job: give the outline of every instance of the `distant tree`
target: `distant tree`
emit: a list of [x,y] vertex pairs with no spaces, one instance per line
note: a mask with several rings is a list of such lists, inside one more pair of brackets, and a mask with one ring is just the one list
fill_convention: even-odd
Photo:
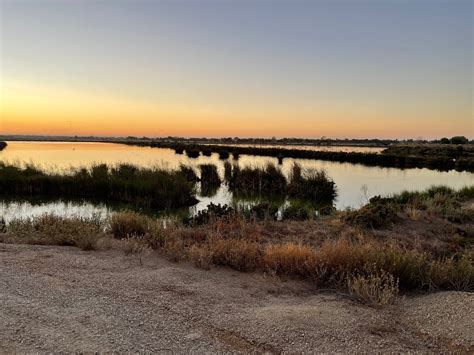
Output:
[[450,144],[450,140],[447,138],[445,137],[441,139],[440,142],[442,144]]
[[453,144],[467,144],[469,142],[467,138],[464,136],[454,136],[456,137],[452,137],[450,141],[452,145]]

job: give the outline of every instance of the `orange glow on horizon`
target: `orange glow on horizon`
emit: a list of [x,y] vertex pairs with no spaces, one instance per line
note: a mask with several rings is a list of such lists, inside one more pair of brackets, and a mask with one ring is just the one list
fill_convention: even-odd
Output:
[[[211,107],[196,103],[184,103],[162,104],[80,92],[10,80],[1,84],[2,93],[0,104],[0,134],[65,135],[144,136],[196,136],[287,137],[369,137],[387,137],[420,136],[421,129],[427,122],[417,122],[417,118],[406,113],[405,122],[401,125],[394,112],[392,118],[375,110],[357,104],[339,106],[335,103],[319,103],[313,108],[278,107],[274,108],[252,106],[246,107]],[[440,136],[455,135],[452,122],[446,119],[442,113],[435,113],[437,126],[429,132]]]

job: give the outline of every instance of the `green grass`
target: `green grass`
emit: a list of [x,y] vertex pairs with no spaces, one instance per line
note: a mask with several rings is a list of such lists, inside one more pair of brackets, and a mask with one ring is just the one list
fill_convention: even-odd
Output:
[[308,169],[302,170],[299,165],[295,164],[290,175],[289,182],[285,177],[280,167],[270,163],[262,167],[248,167],[240,168],[238,164],[234,164],[232,168],[229,164],[225,164],[225,176],[229,184],[230,189],[238,194],[259,195],[280,195],[298,199],[303,199],[319,205],[331,205],[337,196],[336,186],[333,180],[329,178],[325,171],[314,169]]
[[123,164],[115,166],[108,166],[104,164],[94,166],[89,169],[83,168],[74,170],[69,174],[54,172],[45,172],[33,166],[19,167],[0,163],[0,195],[9,196],[45,196],[81,198],[92,198],[96,200],[107,202],[123,202],[137,207],[162,209],[188,206],[196,203],[194,186],[183,171],[169,171],[159,168],[141,168],[127,164]]

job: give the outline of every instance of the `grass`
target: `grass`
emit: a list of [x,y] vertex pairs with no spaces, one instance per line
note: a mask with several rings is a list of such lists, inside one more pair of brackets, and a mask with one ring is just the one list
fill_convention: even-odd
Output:
[[196,203],[194,186],[183,171],[169,171],[158,168],[141,168],[127,164],[123,164],[115,166],[96,165],[88,169],[83,168],[74,170],[69,174],[52,172],[45,172],[33,166],[19,167],[0,163],[0,195],[9,196],[41,196],[94,198],[95,200],[122,202],[143,208],[156,208],[160,209],[187,206]]
[[7,147],[7,143],[6,142],[0,141],[0,151],[1,151]]
[[398,194],[383,198],[379,196],[371,198],[368,204],[357,210],[349,211],[343,214],[344,221],[350,225],[365,228],[386,228],[400,220],[401,215],[406,215],[411,221],[419,221],[424,217],[437,216],[457,224],[470,223],[474,220],[474,210],[467,208],[460,208],[460,203],[468,200],[474,198],[474,186],[467,186],[457,190],[444,186],[433,186],[423,191],[404,191]]
[[196,173],[192,167],[187,166],[183,164],[181,164],[179,169],[184,176],[185,176],[187,180],[194,183],[195,182],[199,181],[199,179]]
[[287,188],[289,196],[303,199],[303,198],[319,204],[332,203],[337,196],[336,186],[333,180],[329,178],[325,170],[307,169],[303,171],[298,164],[294,164],[290,176],[289,184]]
[[281,195],[286,191],[287,183],[286,179],[281,170],[272,164],[269,163],[263,167],[249,167],[240,168],[238,164],[234,164],[230,178],[228,181],[231,190],[241,194],[258,194],[256,195],[268,194]]
[[303,199],[316,204],[325,205],[332,204],[337,195],[336,185],[333,180],[329,178],[324,170],[310,169],[303,170],[298,164],[294,164],[289,182],[285,177],[281,169],[273,164],[269,163],[262,167],[248,167],[240,168],[238,164],[234,164],[232,168],[230,164],[225,164],[224,169],[224,174],[229,184],[230,189],[238,194],[259,195],[285,195],[294,198]]
[[360,274],[348,278],[348,288],[351,294],[358,298],[361,302],[371,305],[382,306],[392,304],[396,301],[399,291],[398,281],[389,273],[383,270],[370,273],[368,275]]
[[[390,226],[380,226],[378,230],[352,228],[345,214],[341,213],[315,220],[300,222],[277,222],[269,220],[260,221],[246,218],[236,211],[227,207],[215,206],[202,215],[203,223],[192,223],[185,225],[175,221],[165,224],[159,220],[131,212],[123,212],[113,215],[108,220],[54,217],[47,215],[33,219],[17,219],[7,224],[0,234],[0,241],[39,244],[70,245],[90,250],[108,244],[103,241],[115,241],[126,254],[155,250],[175,261],[184,260],[192,261],[196,266],[208,269],[214,266],[221,266],[244,272],[262,272],[281,277],[305,280],[319,287],[343,290],[365,303],[376,306],[393,303],[399,293],[411,290],[453,290],[474,291],[474,249],[471,243],[459,243],[456,248],[451,249],[457,239],[446,234],[453,226],[453,231],[464,227],[469,232],[469,224],[454,225],[444,214],[447,204],[458,210],[462,209],[460,204],[471,191],[468,187],[458,191],[437,187],[414,194],[409,199],[407,193],[385,198],[377,198],[368,205],[381,206],[392,206],[396,211],[400,223],[405,223],[400,233],[406,233],[411,219],[403,216],[404,211],[420,204],[433,205],[432,199],[436,199],[435,207],[430,212],[430,219],[420,219],[415,223],[421,223],[423,231],[417,235],[383,234],[390,232]],[[421,237],[427,239],[427,246],[420,243]],[[428,229],[433,231],[425,237],[423,233]],[[400,202],[401,196],[408,202]],[[443,251],[439,252],[440,244]]]
[[201,180],[201,184],[210,185],[215,185],[219,186],[221,184],[221,180],[218,173],[217,168],[215,165],[211,164],[202,164],[199,166],[200,170]]

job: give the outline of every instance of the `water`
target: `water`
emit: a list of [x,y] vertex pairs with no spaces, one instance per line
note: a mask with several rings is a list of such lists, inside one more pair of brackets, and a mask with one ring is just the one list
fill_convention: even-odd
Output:
[[[138,147],[119,144],[101,143],[26,142],[8,142],[8,147],[0,153],[0,160],[21,165],[32,163],[46,170],[59,170],[66,171],[72,167],[87,166],[97,163],[105,163],[109,164],[128,163],[146,167],[156,165],[176,170],[181,163],[191,165],[197,168],[199,164],[212,163],[218,166],[221,174],[223,174],[223,163],[215,153],[210,157],[201,156],[195,159],[175,154],[174,150],[160,148]],[[474,174],[466,172],[441,172],[425,169],[405,169],[370,167],[346,163],[286,158],[280,167],[287,175],[295,161],[303,167],[325,169],[330,177],[336,182],[339,196],[335,202],[336,208],[341,209],[349,207],[356,208],[366,203],[369,198],[375,195],[387,195],[407,190],[422,190],[434,185],[446,185],[457,189],[474,183]],[[46,202],[34,205],[29,202],[11,204],[3,202],[0,206],[0,215],[22,217],[47,212],[58,214],[78,214],[85,217],[94,212],[106,214],[114,209],[109,206],[86,203]],[[211,202],[231,205],[237,202],[226,186],[221,186],[213,197],[198,196],[200,202],[190,208],[191,214],[203,209]],[[261,165],[271,162],[277,164],[277,158],[241,155],[238,162],[241,166],[254,165]],[[334,147],[330,149],[340,148],[346,151],[354,150],[359,152],[360,147]],[[246,202],[239,200],[240,205]]]

